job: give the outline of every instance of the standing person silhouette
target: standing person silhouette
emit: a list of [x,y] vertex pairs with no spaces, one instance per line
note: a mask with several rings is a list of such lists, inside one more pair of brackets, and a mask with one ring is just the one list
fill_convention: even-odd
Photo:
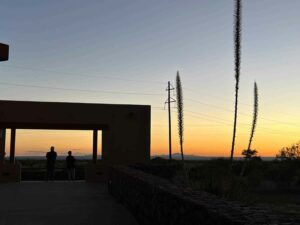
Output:
[[49,153],[48,151],[46,155],[47,161],[47,180],[54,180],[55,166],[55,162],[57,157],[57,153],[54,150],[54,146],[51,146]]
[[68,156],[66,158],[67,171],[68,175],[68,180],[75,180],[75,158],[76,157],[72,156],[72,151],[68,151]]

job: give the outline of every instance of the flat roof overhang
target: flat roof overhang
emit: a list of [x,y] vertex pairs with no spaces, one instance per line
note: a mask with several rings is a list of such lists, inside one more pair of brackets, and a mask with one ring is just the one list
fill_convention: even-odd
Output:
[[11,128],[16,129],[32,129],[59,130],[107,130],[109,126],[105,124],[101,125],[102,124],[63,124],[61,123],[57,124],[53,123],[49,124],[43,123],[23,123],[5,122],[1,122],[0,124],[0,128],[4,128],[11,129]]
[[67,130],[107,130],[116,117],[121,118],[121,121],[125,121],[134,114],[141,116],[150,113],[151,107],[148,105],[138,105],[106,104],[84,103],[51,102],[18,101],[0,100],[0,128],[29,129],[44,129]]

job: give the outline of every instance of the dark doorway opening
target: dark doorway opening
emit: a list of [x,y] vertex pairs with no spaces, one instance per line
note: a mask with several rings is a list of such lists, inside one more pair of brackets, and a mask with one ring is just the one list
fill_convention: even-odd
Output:
[[[46,153],[50,150],[50,146],[54,146],[57,153],[57,159],[55,165],[55,180],[68,180],[66,164],[66,158],[68,151],[71,151],[76,160],[75,167],[75,180],[85,180],[85,169],[87,164],[95,161],[95,153],[97,153],[96,159],[101,161],[102,143],[102,134],[101,130],[96,131],[90,130],[43,130],[21,129],[17,129],[13,132],[13,129],[6,129],[6,147],[5,145],[6,158],[7,164],[12,159],[11,155],[12,133],[15,132],[15,148],[14,155],[15,163],[21,164],[21,181],[39,181],[46,180]],[[97,152],[96,152],[92,149],[97,149]]]

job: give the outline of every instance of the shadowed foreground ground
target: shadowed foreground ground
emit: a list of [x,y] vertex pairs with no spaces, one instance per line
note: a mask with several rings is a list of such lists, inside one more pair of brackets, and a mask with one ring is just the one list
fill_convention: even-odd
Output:
[[97,184],[81,182],[21,182],[23,183],[0,184],[0,193],[1,197],[0,210],[0,225],[49,225],[71,224],[74,225],[92,225],[96,224],[107,225],[137,225],[136,221],[126,208],[125,208],[109,195],[105,184]]

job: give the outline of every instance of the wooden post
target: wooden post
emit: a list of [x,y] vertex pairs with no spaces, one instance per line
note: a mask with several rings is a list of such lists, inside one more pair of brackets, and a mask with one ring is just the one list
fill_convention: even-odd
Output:
[[6,133],[6,129],[4,128],[0,128],[0,164],[3,164],[5,160],[5,147]]
[[15,163],[15,146],[16,134],[16,130],[17,129],[13,128],[11,130],[11,135],[10,150],[10,163],[13,164]]
[[93,163],[96,163],[97,161],[97,155],[98,139],[98,130],[93,130]]

